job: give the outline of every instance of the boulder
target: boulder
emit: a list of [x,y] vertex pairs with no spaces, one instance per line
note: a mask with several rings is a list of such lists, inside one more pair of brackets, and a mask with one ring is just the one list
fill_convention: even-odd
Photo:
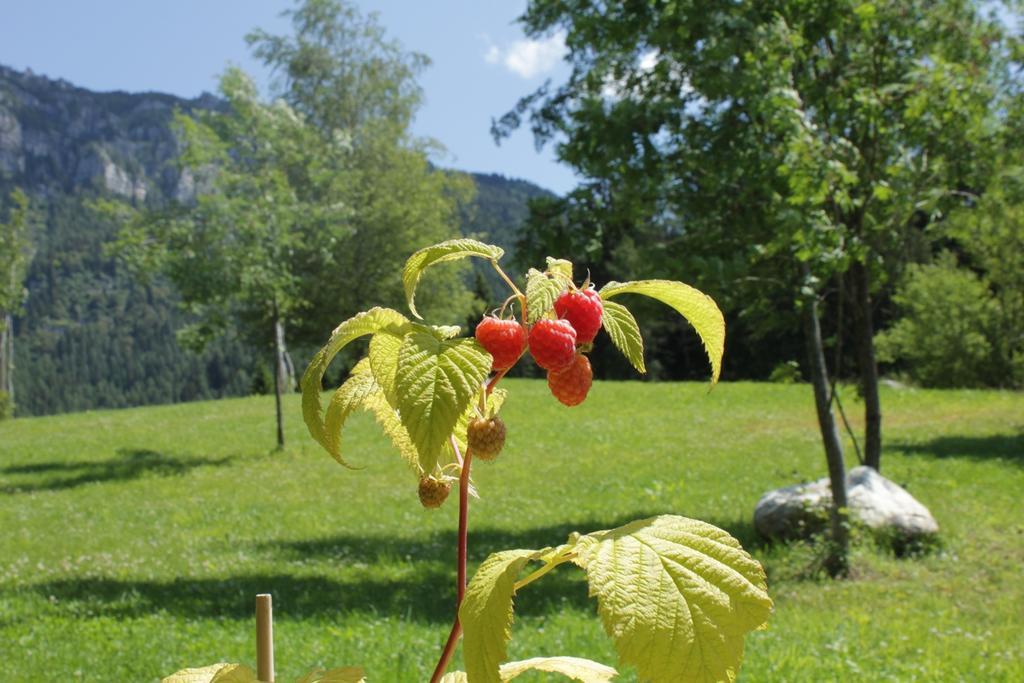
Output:
[[[928,509],[901,487],[869,467],[859,466],[847,473],[847,495],[850,512],[854,520],[874,530],[903,539],[917,539],[938,533],[938,525]],[[754,524],[760,534],[772,539],[803,538],[820,531],[826,526],[831,498],[830,482],[827,477],[813,482],[789,486],[767,492],[757,503],[754,513]]]

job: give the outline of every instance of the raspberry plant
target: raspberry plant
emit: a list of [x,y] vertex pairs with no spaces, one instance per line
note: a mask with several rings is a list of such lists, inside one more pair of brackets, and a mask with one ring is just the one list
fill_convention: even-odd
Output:
[[[498,683],[530,670],[554,672],[579,681],[608,682],[618,673],[609,666],[570,656],[540,657],[517,662],[505,662],[513,614],[513,596],[560,565],[573,564],[585,571],[604,629],[613,640],[621,661],[635,666],[641,680],[666,683],[732,681],[738,672],[746,633],[764,627],[772,609],[763,568],[726,532],[704,522],[675,515],[663,515],[636,521],[616,529],[572,534],[565,543],[541,549],[503,550],[490,555],[466,584],[468,509],[472,486],[470,472],[474,456],[494,458],[505,442],[506,426],[498,416],[507,394],[497,385],[528,348],[538,364],[548,370],[548,384],[557,399],[570,407],[584,401],[593,378],[587,354],[600,327],[639,372],[644,372],[642,337],[630,310],[613,299],[628,293],[650,296],[670,306],[690,322],[702,340],[712,368],[712,384],[717,383],[724,344],[724,320],[714,300],[683,283],[663,280],[607,283],[598,290],[574,285],[571,262],[549,258],[545,271],[529,269],[524,293],[499,266],[502,248],[462,238],[422,249],[410,257],[402,273],[409,309],[417,320],[414,293],[424,270],[436,264],[469,257],[486,258],[512,290],[498,315],[481,320],[475,339],[461,337],[459,328],[427,325],[388,308],[372,308],[341,323],[309,365],[302,379],[303,415],[311,435],[340,464],[351,467],[342,454],[341,431],[348,416],[358,409],[370,411],[418,479],[418,498],[426,508],[441,506],[456,482],[459,502],[457,601],[453,626],[430,682],[435,683]],[[324,409],[321,401],[322,379],[332,359],[346,344],[369,335],[368,354],[356,364]],[[248,683],[257,679],[246,666],[219,665],[201,670],[185,670],[164,683]],[[301,683],[344,683],[364,680],[359,668],[310,673]],[[463,639],[464,671],[446,672],[459,638]],[[196,671],[213,673],[188,678],[181,675]]]

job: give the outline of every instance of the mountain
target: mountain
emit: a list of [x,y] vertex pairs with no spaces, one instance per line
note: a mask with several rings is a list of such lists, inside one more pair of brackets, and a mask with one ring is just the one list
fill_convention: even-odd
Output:
[[[33,231],[33,257],[26,283],[29,295],[23,310],[14,320],[15,397],[20,415],[204,399],[267,390],[270,380],[262,349],[251,349],[232,337],[221,340],[199,355],[178,346],[174,333],[183,321],[173,289],[163,282],[139,283],[119,268],[107,249],[118,227],[89,208],[96,197],[115,196],[137,205],[155,205],[172,200],[186,200],[196,193],[195,180],[174,163],[180,148],[170,125],[175,110],[188,112],[222,106],[219,99],[208,94],[190,100],[160,93],[92,92],[69,83],[0,66],[0,213],[10,191],[18,186],[33,198],[39,217]],[[471,174],[478,187],[477,198],[462,213],[462,232],[511,249],[528,211],[528,199],[552,194],[531,183],[492,174]]]

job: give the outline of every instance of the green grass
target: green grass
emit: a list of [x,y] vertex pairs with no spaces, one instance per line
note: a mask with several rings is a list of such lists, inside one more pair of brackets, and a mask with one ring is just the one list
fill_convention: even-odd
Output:
[[[254,662],[252,604],[257,592],[273,592],[279,680],[290,681],[314,665],[364,665],[372,681],[426,681],[449,627],[454,593],[455,501],[432,513],[419,507],[414,480],[369,419],[360,416],[347,428],[342,446],[363,471],[343,470],[309,440],[299,418],[298,397],[288,398],[288,450],[273,453],[272,399],[258,398],[0,422],[0,680],[153,681],[181,667],[224,661]],[[493,550],[559,544],[570,530],[590,531],[661,512],[702,518],[732,531],[765,565],[776,607],[768,630],[749,637],[741,681],[1024,681],[1024,396],[998,392],[885,391],[885,472],[933,510],[943,532],[940,550],[916,559],[898,559],[865,540],[856,547],[854,579],[840,582],[805,577],[814,557],[803,545],[766,546],[758,542],[750,522],[753,506],[766,489],[823,476],[825,469],[808,387],[726,383],[710,393],[699,384],[598,383],[584,406],[567,410],[550,398],[542,381],[508,380],[508,446],[497,463],[473,469],[482,498],[471,506],[470,555],[474,566]],[[571,654],[615,664],[614,650],[600,627],[579,571],[564,566],[518,595],[511,656]],[[627,668],[620,680],[636,680]]]

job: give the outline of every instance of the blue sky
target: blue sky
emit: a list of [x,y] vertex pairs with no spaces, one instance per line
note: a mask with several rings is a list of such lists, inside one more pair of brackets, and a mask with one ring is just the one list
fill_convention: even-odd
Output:
[[[249,55],[243,37],[251,28],[262,27],[273,33],[286,33],[290,27],[278,14],[292,5],[291,0],[30,0],[4,0],[0,14],[0,63],[97,90],[158,91],[188,97],[216,89],[216,78],[228,63],[238,64],[265,84],[267,73]],[[561,60],[563,49],[558,35],[546,41],[527,41],[514,21],[525,9],[525,0],[439,0],[416,2],[409,0],[364,0],[356,3],[364,12],[378,11],[380,22],[406,49],[427,54],[434,62],[420,79],[427,100],[414,125],[415,133],[437,138],[449,152],[437,161],[445,166],[524,178],[560,193],[576,185],[572,171],[558,164],[550,147],[538,153],[527,129],[496,146],[488,133],[491,119],[502,114],[547,78],[564,79],[568,72]]]

